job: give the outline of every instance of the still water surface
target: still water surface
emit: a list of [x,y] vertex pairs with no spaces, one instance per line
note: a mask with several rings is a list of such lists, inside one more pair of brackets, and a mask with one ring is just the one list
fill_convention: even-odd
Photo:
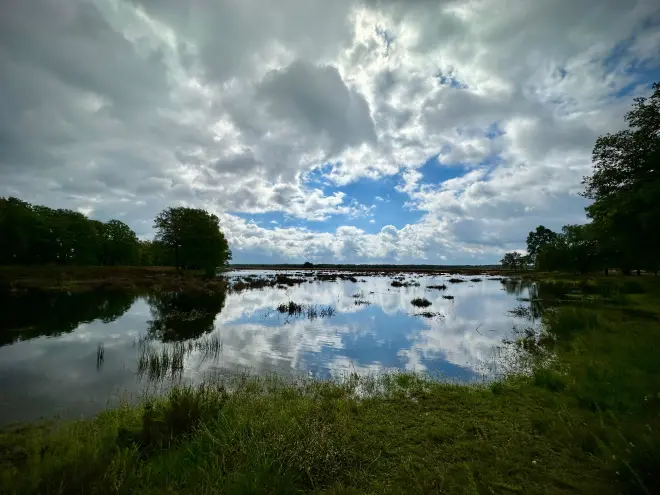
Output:
[[[414,282],[420,286],[391,287],[394,276],[357,276],[358,280],[318,281],[310,271],[306,282],[292,287],[274,287],[208,295],[100,293],[2,297],[6,316],[0,324],[0,424],[56,415],[68,417],[92,414],[123,397],[133,399],[154,385],[153,377],[137,371],[140,350],[145,341],[159,349],[176,343],[221,342],[221,349],[211,354],[191,346],[186,353],[180,373],[161,379],[158,387],[173,381],[198,382],[211,372],[233,372],[303,374],[321,378],[340,377],[352,372],[371,373],[394,369],[427,372],[453,380],[467,382],[487,378],[494,373],[494,355],[503,338],[510,337],[514,325],[522,324],[508,312],[522,304],[518,299],[532,297],[536,286],[482,277],[482,281],[449,283],[450,276],[405,275],[404,282]],[[319,309],[332,308],[331,314],[309,319],[307,313],[292,315],[277,312],[278,305],[292,301]],[[265,271],[243,271],[226,274],[231,282],[248,275],[273,276]],[[433,303],[427,308],[414,308],[411,299],[425,297]],[[447,284],[447,291],[428,289],[429,285]],[[103,360],[97,359],[100,346],[103,350]],[[419,316],[423,310],[434,315]]]

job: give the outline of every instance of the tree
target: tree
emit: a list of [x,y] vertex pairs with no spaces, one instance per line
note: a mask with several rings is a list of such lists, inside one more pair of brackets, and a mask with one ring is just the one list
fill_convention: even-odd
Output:
[[531,263],[536,264],[536,259],[539,252],[544,246],[554,243],[557,239],[557,234],[551,230],[542,225],[537,227],[535,231],[529,232],[526,242],[528,255],[530,258]]
[[33,231],[37,220],[29,204],[13,197],[7,198],[0,198],[0,238],[0,264],[29,263],[29,255],[32,247],[31,238],[31,231]]
[[562,228],[562,244],[565,251],[564,260],[566,267],[578,271],[583,274],[595,268],[597,264],[598,252],[598,246],[594,236],[590,225],[567,225]]
[[214,274],[217,267],[226,263],[232,257],[227,242],[219,227],[219,221],[218,217],[203,210],[183,207],[172,207],[164,210],[156,217],[154,226],[157,230],[156,241],[160,242],[174,254],[174,265],[178,268],[202,268],[210,275]]
[[633,266],[649,268],[657,266],[657,247],[660,235],[657,227],[660,223],[660,139],[660,82],[652,85],[653,92],[650,98],[636,98],[632,110],[624,117],[630,129],[599,137],[593,151],[594,173],[582,180],[586,187],[583,195],[594,202],[586,209],[601,242],[603,252],[618,260],[621,268],[627,273]]
[[505,254],[500,262],[504,268],[509,268],[515,270],[522,268],[523,264],[523,257],[520,253],[516,252],[510,252]]
[[0,200],[0,264],[72,264],[79,265],[118,264],[131,265],[139,262],[138,240],[134,232],[123,221],[111,220],[106,223],[90,219],[78,212],[65,209],[54,209],[44,206],[30,204],[12,197]]
[[110,220],[104,224],[99,222],[98,228],[101,240],[101,256],[103,265],[133,265],[140,262],[139,242],[135,232],[126,224],[118,220]]

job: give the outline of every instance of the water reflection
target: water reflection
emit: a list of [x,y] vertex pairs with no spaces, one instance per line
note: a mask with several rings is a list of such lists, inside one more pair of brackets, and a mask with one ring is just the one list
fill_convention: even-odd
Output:
[[[28,419],[60,412],[73,415],[94,413],[122,393],[135,397],[154,381],[183,380],[191,383],[201,379],[205,373],[247,368],[254,373],[302,373],[325,378],[340,376],[349,372],[368,373],[394,368],[440,374],[452,380],[470,381],[495,371],[491,365],[494,351],[510,333],[516,320],[509,312],[521,304],[528,306],[536,319],[543,310],[537,286],[530,283],[485,278],[451,283],[449,276],[396,275],[397,287],[391,285],[396,276],[339,276],[326,280],[315,273],[298,275],[305,283],[265,285],[262,289],[196,294],[178,292],[140,295],[121,293],[94,293],[63,295],[24,294],[19,296],[1,296],[3,307],[15,308],[0,328],[0,422]],[[422,317],[410,301],[420,296],[429,300],[428,317]],[[264,276],[263,272],[228,274],[233,279]]]
[[132,293],[113,291],[100,291],[80,293],[49,293],[38,290],[28,290],[17,294],[0,294],[0,298],[3,302],[2,306],[5,310],[0,319],[0,347],[21,340],[27,340],[43,336],[56,336],[76,330],[82,324],[98,320],[105,323],[114,321],[128,311],[137,297]]
[[153,319],[148,322],[148,333],[150,337],[165,342],[177,342],[185,340],[195,339],[206,333],[213,331],[216,316],[222,311],[226,300],[226,292],[195,293],[172,292],[147,295],[147,301],[150,306]]

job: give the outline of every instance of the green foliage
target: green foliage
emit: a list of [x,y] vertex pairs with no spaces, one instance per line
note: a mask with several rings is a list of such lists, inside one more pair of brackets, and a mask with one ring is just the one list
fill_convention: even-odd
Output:
[[565,225],[560,234],[554,234],[551,241],[543,244],[537,252],[535,258],[537,268],[543,270],[569,270],[585,273],[598,267],[600,263],[597,237],[592,225]]
[[164,209],[154,220],[154,226],[157,230],[156,239],[174,253],[175,266],[185,268],[203,268],[212,275],[216,268],[225,264],[231,259],[231,253],[226,240],[219,228],[219,220],[217,216],[200,209],[180,207]]
[[139,263],[140,259],[140,246],[135,232],[131,230],[129,226],[118,220],[110,220],[104,224],[100,223],[98,230],[101,238],[101,256],[103,265],[134,265]]
[[530,232],[527,238],[527,251],[531,262],[535,264],[537,256],[543,247],[549,245],[553,244],[556,242],[558,235],[551,230],[542,225],[537,227],[535,231]]
[[0,231],[4,232],[0,239],[0,265],[42,265],[46,264],[67,265],[136,265],[139,261],[139,245],[135,233],[125,224],[117,220],[111,220],[105,223],[89,219],[79,212],[63,209],[53,209],[43,206],[34,206],[15,198],[0,198]]
[[160,213],[156,220],[158,231],[157,239],[153,241],[140,241],[128,225],[118,220],[103,222],[89,219],[79,212],[30,204],[15,198],[0,198],[0,265],[26,265],[135,266],[172,266],[204,269],[208,277],[214,277],[216,268],[231,259],[231,254],[224,236],[218,227],[218,218],[202,210],[186,208],[170,208]]
[[585,191],[581,194],[594,201],[585,210],[592,223],[585,225],[566,225],[558,235],[541,225],[528,234],[527,241],[528,254],[540,270],[570,270],[584,273],[599,268],[620,268],[626,275],[634,268],[657,272],[660,267],[657,247],[660,240],[660,200],[660,83],[656,81],[653,85],[653,94],[648,98],[635,98],[633,107],[625,117],[630,129],[598,137],[593,152],[594,174],[584,178]]
[[526,257],[517,252],[509,252],[504,255],[500,263],[503,267],[508,268],[515,270],[519,270],[525,267],[528,261]]

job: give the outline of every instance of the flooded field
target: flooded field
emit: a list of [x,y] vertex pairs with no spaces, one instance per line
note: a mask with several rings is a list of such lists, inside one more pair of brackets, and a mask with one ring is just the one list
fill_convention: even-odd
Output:
[[493,378],[499,371],[501,343],[517,329],[535,327],[541,311],[534,302],[538,288],[531,283],[494,277],[404,273],[370,274],[313,271],[285,272],[242,270],[226,274],[228,291],[197,294],[164,292],[139,295],[115,291],[48,295],[39,292],[3,297],[2,307],[9,309],[0,325],[0,423],[62,415],[67,417],[91,414],[126,397],[129,401],[146,391],[157,390],[182,381],[196,383],[213,373],[270,373],[311,376],[324,379],[340,378],[352,373],[367,374],[395,370],[426,372],[443,379],[468,382]]

